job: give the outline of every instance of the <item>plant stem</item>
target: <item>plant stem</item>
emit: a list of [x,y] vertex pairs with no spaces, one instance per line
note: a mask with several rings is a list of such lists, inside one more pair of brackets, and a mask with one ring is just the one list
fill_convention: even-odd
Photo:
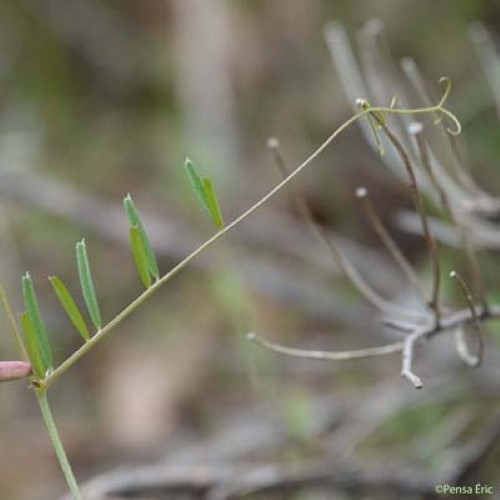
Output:
[[61,468],[74,500],[81,500],[81,495],[74,475],[56,426],[47,398],[46,388],[35,389],[35,393],[39,404],[44,421]]

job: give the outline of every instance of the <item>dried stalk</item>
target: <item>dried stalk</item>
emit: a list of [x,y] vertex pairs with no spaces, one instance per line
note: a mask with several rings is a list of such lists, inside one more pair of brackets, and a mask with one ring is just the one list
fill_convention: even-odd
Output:
[[[421,379],[414,373],[412,368],[414,355],[414,347],[420,340],[432,338],[436,335],[455,330],[460,327],[465,328],[474,323],[476,327],[486,321],[500,318],[500,306],[493,304],[487,312],[480,306],[474,305],[470,302],[469,307],[442,316],[440,325],[431,324],[425,327],[414,326],[413,330],[404,341],[378,347],[349,351],[329,351],[305,350],[292,348],[271,342],[253,333],[247,335],[249,339],[265,347],[282,354],[309,359],[340,361],[387,355],[396,352],[402,352],[402,368],[401,375],[408,380],[417,388],[424,387]],[[398,327],[397,322],[394,327]],[[404,329],[404,333],[409,333]]]
[[484,308],[487,309],[488,305],[484,285],[481,276],[479,264],[474,246],[467,234],[467,230],[457,216],[450,202],[446,192],[437,180],[429,158],[427,146],[422,134],[423,130],[423,125],[418,122],[413,122],[409,128],[409,133],[414,136],[419,153],[421,162],[433,185],[438,192],[442,207],[459,233],[464,252],[468,262],[473,284],[473,288]]
[[425,304],[426,301],[425,296],[425,292],[415,271],[412,265],[404,255],[385,227],[373,206],[370,199],[366,188],[362,187],[356,190],[356,197],[359,199],[367,217],[378,237],[389,253],[401,269],[411,284],[416,290]]
[[432,264],[433,276],[433,282],[431,299],[428,305],[433,309],[435,322],[436,326],[439,327],[441,313],[439,305],[440,280],[440,264],[437,244],[430,231],[427,216],[417,182],[413,167],[408,154],[402,144],[389,128],[378,112],[371,112],[370,114],[378,124],[397,151],[404,165],[409,178],[412,200],[419,215],[425,240],[428,248]]
[[[316,221],[306,201],[293,186],[293,184],[289,184],[288,189],[292,196],[298,212],[304,220],[313,235],[324,247],[335,264],[343,273],[362,297],[382,312],[389,315],[415,320],[424,320],[425,316],[398,307],[378,294],[363,278],[356,269],[326,234],[323,229]],[[277,138],[270,138],[267,142],[268,148],[273,156],[274,162],[283,178],[285,178],[289,175],[289,171]]]
[[462,354],[462,358],[471,366],[479,366],[481,362],[484,345],[481,329],[481,324],[479,319],[473,302],[473,298],[464,280],[456,271],[452,271],[449,278],[456,279],[466,300],[472,315],[473,319],[472,325],[474,329],[477,346],[476,354],[472,355],[470,353],[467,346],[465,337],[466,327],[464,326],[458,330],[457,341],[457,347],[460,354]]
[[408,336],[404,344],[402,356],[402,363],[401,376],[405,378],[417,389],[421,389],[423,386],[421,379],[414,373],[412,367],[413,363],[414,349],[415,344],[422,335],[422,333],[417,331],[412,334]]
[[347,361],[357,359],[380,356],[397,352],[401,352],[404,346],[404,342],[399,342],[377,347],[362,349],[347,351],[336,351],[306,350],[288,347],[271,342],[253,332],[247,333],[247,339],[255,342],[273,351],[290,356],[308,359],[331,361]]

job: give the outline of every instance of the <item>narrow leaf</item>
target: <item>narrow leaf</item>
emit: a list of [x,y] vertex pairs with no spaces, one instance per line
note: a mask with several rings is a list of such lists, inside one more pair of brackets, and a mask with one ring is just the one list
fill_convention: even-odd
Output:
[[34,327],[30,318],[27,312],[23,312],[20,317],[21,321],[21,325],[26,339],[26,345],[30,361],[33,367],[33,371],[39,379],[44,378],[47,368],[42,359],[42,358]]
[[209,210],[211,219],[214,224],[218,229],[222,229],[224,227],[224,223],[222,215],[215,191],[213,184],[210,178],[204,176],[203,181],[203,185],[205,197]]
[[90,340],[90,334],[86,323],[75,301],[67,288],[60,278],[56,276],[51,276],[49,280],[61,304],[65,310],[69,318],[76,329],[85,341]]
[[29,356],[22,336],[19,331],[11,306],[6,293],[3,286],[0,281],[0,301],[3,307],[9,324],[10,330],[14,338],[18,348],[20,354],[23,359],[28,360]]
[[144,249],[148,263],[149,271],[154,278],[159,279],[160,275],[158,265],[154,253],[143,225],[140,219],[140,217],[130,194],[128,194],[124,199],[124,207],[128,217],[131,227],[137,226],[140,230]]
[[89,314],[94,325],[99,330],[102,324],[100,312],[93,282],[84,239],[83,239],[76,244],[76,253],[78,270],[82,292]]
[[186,158],[184,166],[185,166],[186,172],[190,182],[200,203],[205,211],[210,217],[210,211],[206,199],[203,184],[203,180],[197,171],[189,158]]
[[38,303],[32,279],[28,272],[22,279],[23,295],[28,315],[32,325],[38,347],[45,369],[44,374],[47,369],[53,368],[53,361],[52,354],[44,323],[41,317]]
[[217,228],[221,229],[224,225],[220,209],[213,184],[209,177],[203,177],[199,174],[189,158],[186,158],[185,163],[185,167],[189,180],[201,205],[209,217]]
[[130,228],[130,241],[134,260],[142,282],[146,288],[150,287],[152,283],[151,276],[142,234],[138,226],[134,226]]

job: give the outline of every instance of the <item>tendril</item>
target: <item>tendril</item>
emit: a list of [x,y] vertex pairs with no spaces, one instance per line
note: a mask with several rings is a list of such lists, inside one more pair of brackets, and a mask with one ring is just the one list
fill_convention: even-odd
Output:
[[454,136],[458,136],[461,132],[462,128],[460,121],[458,119],[452,112],[445,108],[439,108],[438,111],[443,115],[447,117],[452,123],[454,128],[446,127],[447,132],[452,135]]
[[447,77],[441,77],[438,81],[440,85],[444,86],[444,89],[443,94],[437,106],[437,107],[442,108],[447,100],[451,91],[452,84],[450,79]]

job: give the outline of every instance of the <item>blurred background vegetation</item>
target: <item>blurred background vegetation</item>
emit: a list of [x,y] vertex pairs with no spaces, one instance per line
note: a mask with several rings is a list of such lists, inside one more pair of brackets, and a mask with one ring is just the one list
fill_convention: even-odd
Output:
[[[127,243],[127,222],[120,203],[128,191],[135,197],[165,272],[213,232],[196,202],[181,167],[186,154],[215,182],[227,222],[243,211],[280,180],[265,145],[268,136],[278,136],[290,165],[299,164],[351,111],[324,41],[323,28],[331,20],[341,21],[355,46],[359,30],[374,17],[380,19],[395,61],[413,56],[435,95],[440,95],[436,82],[443,74],[454,80],[450,107],[463,122],[470,166],[479,182],[495,193],[499,188],[500,133],[494,99],[467,34],[471,23],[481,20],[495,37],[500,29],[500,4],[492,0],[293,0],[141,0],[3,0],[0,7],[0,274],[17,312],[21,310],[20,276],[28,269],[33,274],[57,357],[61,361],[81,343],[58,305],[46,277],[57,273],[79,294],[73,243],[85,236],[104,317],[108,320],[142,291]],[[335,271],[327,273],[329,262],[299,223],[289,197],[285,191],[141,307],[52,390],[53,407],[78,477],[85,480],[121,465],[148,464],[182,460],[189,464],[189,446],[232,432],[241,424],[249,440],[255,423],[272,423],[287,439],[265,442],[250,453],[251,460],[268,460],[297,467],[308,459],[343,454],[373,464],[382,461],[433,472],[441,467],[462,437],[498,407],[498,344],[491,340],[484,365],[476,373],[462,368],[445,338],[422,350],[421,372],[428,384],[423,392],[401,396],[393,408],[390,395],[413,391],[399,379],[399,356],[334,365],[286,359],[265,352],[244,340],[246,331],[256,331],[290,345],[338,350],[387,343],[396,337],[378,325],[372,312]],[[405,288],[357,207],[353,194],[357,186],[368,185],[381,216],[424,276],[430,267],[421,238],[401,230],[394,222],[399,210],[412,207],[405,187],[382,163],[354,126],[300,178],[299,188],[323,226],[344,237],[351,256],[377,287],[392,297]],[[65,488],[33,399],[22,382],[1,385],[0,394],[0,497],[12,500],[56,498]],[[492,296],[498,296],[498,255],[491,251],[482,256]],[[4,325],[0,339],[0,359],[10,359],[15,353]],[[335,434],[339,413],[354,422],[350,433]],[[455,250],[443,250],[446,270],[461,258]],[[480,469],[489,482],[500,455]],[[355,423],[362,428],[380,431],[359,437]],[[299,498],[334,498],[316,492]],[[368,413],[365,425],[352,416]]]

